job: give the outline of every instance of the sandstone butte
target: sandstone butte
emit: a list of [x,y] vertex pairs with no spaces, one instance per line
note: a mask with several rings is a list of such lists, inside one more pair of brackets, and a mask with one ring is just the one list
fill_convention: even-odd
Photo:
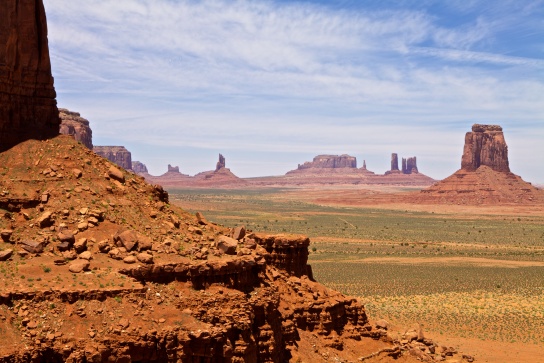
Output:
[[476,124],[472,126],[472,131],[466,134],[461,164],[461,168],[452,175],[415,195],[407,199],[407,201],[422,203],[434,203],[480,205],[484,204],[533,204],[544,203],[544,192],[532,185],[510,171],[508,157],[508,149],[501,126],[495,125],[484,125]]
[[92,136],[92,132],[89,121],[81,116],[80,113],[61,108],[59,110],[59,114],[61,122],[60,127],[60,134],[72,135],[76,141],[81,142],[83,145],[92,150],[93,149]]
[[[325,287],[314,280],[307,261],[309,240],[305,236],[263,234],[247,231],[241,226],[233,230],[208,222],[200,213],[195,216],[169,204],[168,195],[161,187],[148,184],[140,177],[99,156],[69,136],[40,140],[58,133],[58,118],[47,51],[45,12],[41,0],[18,0],[0,5],[0,57],[10,69],[1,75],[9,86],[0,99],[2,134],[12,148],[0,154],[0,208],[4,211],[0,220],[0,324],[0,362],[223,362],[350,361],[403,356],[405,362],[428,360],[438,353],[435,343],[414,331],[407,332],[401,341],[388,332],[388,323],[370,324],[364,309],[357,301]],[[443,357],[457,354],[453,347],[440,350]]]

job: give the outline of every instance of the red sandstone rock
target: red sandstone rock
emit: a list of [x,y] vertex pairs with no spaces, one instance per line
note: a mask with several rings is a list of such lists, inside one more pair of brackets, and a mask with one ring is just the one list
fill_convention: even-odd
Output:
[[42,0],[28,1],[0,1],[0,151],[4,151],[25,140],[32,139],[44,139],[53,137],[59,134],[59,127],[60,121],[56,101],[48,47],[46,18]]
[[468,132],[465,137],[465,144],[462,159],[461,168],[468,171],[473,171],[477,169],[482,165],[487,166],[496,171],[503,172],[510,172],[508,158],[508,150],[501,127],[497,125],[482,125],[476,124],[472,126],[472,132]]
[[92,138],[92,131],[89,125],[89,121],[81,117],[80,113],[76,112],[73,112],[63,108],[59,108],[59,113],[61,121],[60,130],[60,134],[71,135],[74,137],[76,141],[80,142],[88,148],[92,150],[93,149]]
[[127,170],[131,170],[132,166],[131,153],[123,146],[94,146],[93,151],[97,154],[113,162],[119,166]]
[[515,204],[540,204],[544,202],[544,193],[509,171],[507,152],[507,147],[501,127],[496,125],[477,125],[472,126],[472,132],[466,133],[464,150],[462,158],[462,168],[450,176],[408,199],[417,203],[425,203],[430,202],[434,203],[474,205]]

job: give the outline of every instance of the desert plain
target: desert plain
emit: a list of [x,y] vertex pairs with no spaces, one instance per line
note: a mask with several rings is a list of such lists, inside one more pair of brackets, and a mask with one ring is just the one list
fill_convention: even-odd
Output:
[[327,286],[358,299],[365,307],[372,320],[384,319],[392,324],[399,337],[407,330],[421,324],[424,328],[425,334],[448,346],[452,345],[483,362],[538,362],[544,354],[544,205],[511,205],[489,206],[405,203],[401,200],[421,194],[416,186],[307,186],[303,188],[229,189],[171,189],[172,202],[192,212],[200,211],[211,221],[231,227],[244,224],[249,230],[265,230],[272,233],[306,233],[311,240],[309,260],[315,278]]

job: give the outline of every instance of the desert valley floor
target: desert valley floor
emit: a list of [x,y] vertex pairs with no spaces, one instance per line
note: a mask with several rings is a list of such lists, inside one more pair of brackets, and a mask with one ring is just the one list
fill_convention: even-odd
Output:
[[537,362],[544,354],[544,205],[528,205],[482,206],[402,203],[402,199],[419,192],[416,187],[382,186],[305,187],[303,188],[236,190],[171,189],[170,194],[174,203],[192,212],[201,211],[209,220],[231,227],[243,225],[250,229],[279,233],[306,233],[311,240],[309,261],[316,279],[329,287],[358,298],[365,306],[371,319],[385,319],[393,324],[399,336],[415,324],[423,324],[426,333],[445,345],[454,345],[464,352],[472,354],[479,362]]

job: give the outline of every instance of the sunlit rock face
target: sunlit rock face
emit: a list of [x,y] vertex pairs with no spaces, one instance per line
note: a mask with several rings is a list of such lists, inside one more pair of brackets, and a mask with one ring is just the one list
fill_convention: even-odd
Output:
[[501,126],[495,125],[482,125],[476,124],[472,126],[472,132],[468,132],[465,137],[465,142],[462,160],[461,169],[469,171],[474,171],[483,165],[487,166],[496,171],[503,172],[510,172],[508,157],[508,149]]

